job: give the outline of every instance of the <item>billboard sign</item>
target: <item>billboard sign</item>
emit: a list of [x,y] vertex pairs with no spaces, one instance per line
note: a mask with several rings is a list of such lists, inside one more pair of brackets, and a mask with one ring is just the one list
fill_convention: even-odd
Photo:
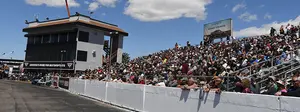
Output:
[[209,23],[204,25],[204,39],[216,39],[229,36],[232,36],[232,19],[225,19],[227,20],[216,21],[218,22]]
[[74,62],[70,61],[71,62],[64,62],[66,61],[62,62],[43,62],[35,61],[37,62],[32,61],[30,62],[24,62],[24,65],[23,65],[25,69],[52,69],[56,70],[54,69],[58,70],[60,69],[65,70],[74,70]]

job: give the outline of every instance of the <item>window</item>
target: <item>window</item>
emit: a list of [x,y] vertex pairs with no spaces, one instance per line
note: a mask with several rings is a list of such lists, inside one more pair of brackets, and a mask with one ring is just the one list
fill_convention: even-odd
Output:
[[70,32],[68,38],[68,42],[76,42],[77,32]]
[[35,38],[34,41],[35,44],[41,44],[42,40],[40,39],[43,37],[39,36],[35,36],[37,37],[33,37]]
[[59,43],[66,43],[67,41],[67,35],[69,34],[65,33],[61,33],[59,36]]
[[28,44],[34,44],[34,37],[28,37]]
[[50,35],[43,35],[43,43],[50,43]]
[[78,39],[79,41],[88,42],[89,40],[89,32],[80,31],[79,34],[79,38]]
[[78,50],[77,53],[77,61],[85,61],[86,63],[87,59],[87,51],[82,51]]
[[51,39],[51,43],[58,43],[58,34],[52,34],[51,37],[50,41]]

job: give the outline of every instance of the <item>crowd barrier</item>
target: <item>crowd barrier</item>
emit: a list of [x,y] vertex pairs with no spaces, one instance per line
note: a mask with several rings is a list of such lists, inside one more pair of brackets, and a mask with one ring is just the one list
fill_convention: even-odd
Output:
[[200,90],[182,90],[178,88],[174,88],[158,87],[143,85],[137,85],[120,83],[108,82],[103,82],[95,80],[90,80],[72,79],[71,77],[69,85],[69,91],[73,93],[93,98],[109,103],[119,106],[137,111],[148,112],[300,112],[300,107],[297,105],[300,104],[300,98],[291,97],[273,96],[264,95],[248,94],[228,92],[223,92],[220,94],[215,94],[214,92],[206,93]]

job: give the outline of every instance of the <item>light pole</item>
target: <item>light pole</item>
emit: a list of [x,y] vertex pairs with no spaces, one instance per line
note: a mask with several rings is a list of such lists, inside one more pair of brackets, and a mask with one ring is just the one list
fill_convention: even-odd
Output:
[[[62,66],[63,57],[63,53],[66,53],[66,50],[61,50],[61,64]],[[61,76],[61,73],[62,69],[60,65],[60,71],[59,75]]]

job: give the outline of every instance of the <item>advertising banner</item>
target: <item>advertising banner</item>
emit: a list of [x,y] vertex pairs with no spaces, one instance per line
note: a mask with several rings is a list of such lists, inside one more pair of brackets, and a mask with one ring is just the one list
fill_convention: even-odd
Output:
[[66,70],[74,70],[74,62],[24,62],[24,65],[23,65],[25,69],[55,69],[59,70],[57,69]]
[[0,59],[0,63],[3,64],[16,64],[14,65],[18,64],[22,64],[23,62],[23,60],[19,60],[5,59]]
[[227,20],[216,21],[218,22],[209,23],[204,25],[204,38],[205,40],[209,39],[209,40],[221,38],[223,37],[232,36],[232,19],[225,19]]
[[66,89],[69,89],[69,78],[65,78],[61,77],[59,79],[59,87]]

